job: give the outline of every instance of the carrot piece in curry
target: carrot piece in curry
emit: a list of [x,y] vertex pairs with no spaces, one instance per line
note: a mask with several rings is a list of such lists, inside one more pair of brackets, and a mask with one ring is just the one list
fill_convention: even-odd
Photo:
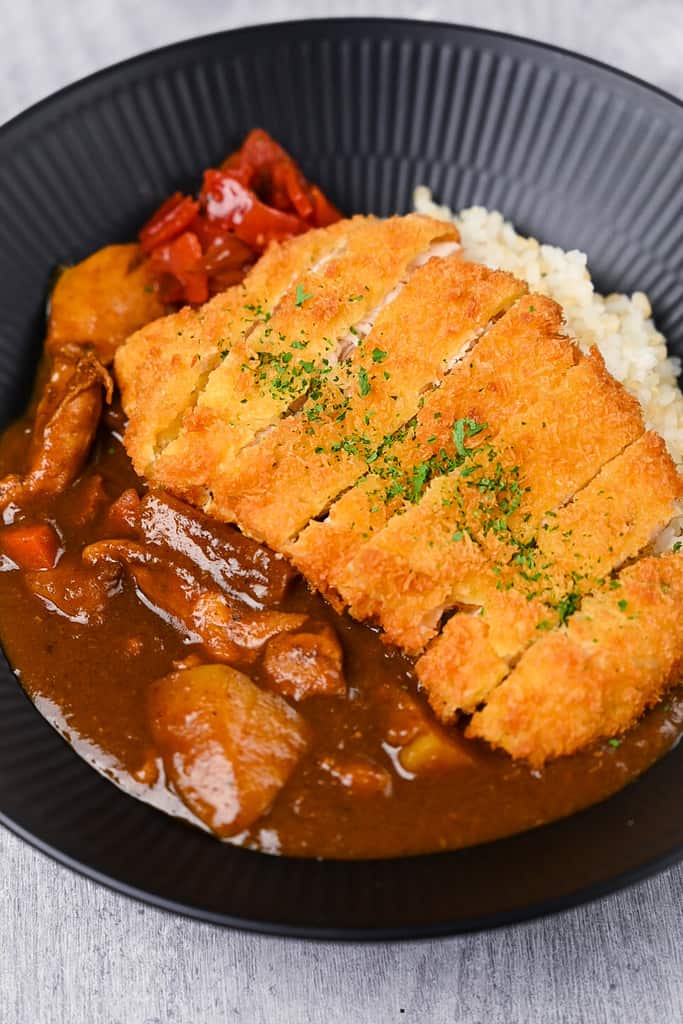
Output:
[[61,544],[60,540],[54,528],[49,523],[21,523],[1,528],[0,533],[0,550],[20,568],[26,570],[50,570],[56,563]]

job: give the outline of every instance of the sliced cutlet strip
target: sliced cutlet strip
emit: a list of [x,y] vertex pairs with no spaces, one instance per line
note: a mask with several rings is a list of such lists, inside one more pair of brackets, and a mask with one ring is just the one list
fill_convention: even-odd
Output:
[[458,712],[473,712],[509,672],[509,664],[545,630],[553,628],[576,607],[579,598],[595,590],[612,586],[609,574],[645,549],[676,513],[676,503],[683,494],[683,478],[678,473],[660,436],[649,431],[604,466],[595,478],[566,505],[547,516],[537,535],[535,549],[528,549],[528,565],[510,567],[496,577],[481,577],[476,581],[480,592],[469,591],[470,602],[484,609],[484,615],[455,614],[416,666],[417,676],[439,718],[450,722]]
[[607,370],[598,349],[593,349],[586,358],[571,370],[555,389],[549,390],[529,409],[512,417],[502,430],[496,442],[497,457],[504,467],[517,467],[516,478],[522,495],[519,505],[507,518],[506,530],[494,540],[504,540],[508,533],[514,537],[515,545],[528,542],[534,537],[546,511],[564,504],[598,472],[599,468],[642,434],[644,429],[640,405]]
[[509,672],[508,662],[497,654],[489,641],[489,629],[487,621],[480,613],[468,614],[460,612],[445,623],[442,631],[416,663],[416,673],[420,688],[424,691],[437,718],[445,724],[451,724],[461,712],[471,712],[498,686]]
[[683,477],[678,473],[661,437],[651,430],[643,435],[622,453],[603,467],[599,474],[566,505],[545,521],[537,536],[537,552],[535,560],[542,574],[544,597],[555,602],[570,590],[587,593],[600,586],[614,569],[640,553],[670,521],[676,513],[676,502],[683,497]]
[[503,564],[520,557],[519,550],[533,539],[546,512],[564,504],[597,473],[601,465],[638,437],[644,429],[639,405],[608,372],[597,350],[593,350],[588,357],[579,361],[554,388],[546,390],[535,403],[511,416],[501,427],[491,445],[481,447],[481,454],[475,461],[479,464],[452,498],[449,481],[445,480],[439,485],[442,502],[455,502],[454,512],[495,563]]
[[236,455],[262,431],[272,426],[289,407],[303,399],[313,374],[337,360],[340,350],[356,341],[352,331],[363,334],[377,307],[392,297],[395,288],[433,244],[447,242],[457,246],[457,232],[440,222],[416,215],[381,220],[359,217],[347,222],[344,250],[294,278],[278,306],[239,344],[234,345],[210,376],[195,405],[186,412],[178,436],[164,450],[154,464],[154,481],[207,508],[214,482],[229,468]]
[[126,448],[138,473],[154,477],[154,459],[179,430],[183,414],[196,401],[210,374],[233,345],[242,343],[263,317],[270,315],[291,282],[313,265],[343,245],[349,221],[342,221],[330,228],[315,230],[280,244],[272,244],[240,285],[231,288],[216,296],[198,310],[186,306],[178,312],[154,321],[132,335],[116,354],[115,371],[128,421],[125,437]]
[[222,519],[233,518],[245,532],[279,549],[312,519],[323,512],[341,491],[351,486],[377,459],[379,445],[417,412],[423,392],[441,381],[463,350],[491,320],[497,317],[518,297],[521,285],[513,276],[461,260],[457,254],[441,259],[432,259],[416,271],[394,300],[378,313],[372,329],[344,363],[331,369],[310,386],[309,398],[300,411],[282,420],[256,443],[244,449],[214,483],[212,511]]
[[[497,687],[510,671],[509,661],[495,649],[491,639],[492,631],[489,616],[479,608],[476,613],[459,612],[447,621],[442,631],[416,663],[416,674],[421,688],[425,693],[437,717],[446,724],[453,722],[460,712],[471,713]],[[519,591],[510,590],[505,593],[505,612],[514,629],[507,637],[510,646],[523,648],[528,642],[528,637],[549,614],[540,602],[526,602]],[[493,630],[493,636],[500,638],[502,634],[499,627]]]
[[[487,541],[489,533],[496,554],[501,555],[501,539],[515,541],[502,548],[501,564],[519,552],[520,540],[509,522],[520,520],[526,537],[542,518],[541,510],[562,503],[598,471],[601,464],[643,430],[638,405],[605,373],[601,358],[595,353],[575,365],[555,384],[552,403],[545,394],[527,410],[512,416],[493,437],[495,448],[486,436],[472,458],[454,472],[433,481],[419,505],[388,525],[386,534],[375,536],[360,552],[370,551],[372,545],[384,547],[386,554],[397,548],[398,536],[411,528],[417,538],[421,523],[429,524],[432,553],[445,578],[443,594],[444,602],[453,576],[459,581],[457,603],[480,604],[472,593],[479,590],[479,574],[471,571],[473,560],[485,568],[478,550],[467,543],[455,543],[472,538]],[[608,436],[592,427],[589,431],[577,431],[577,399],[580,394],[583,414],[601,418],[610,428]],[[572,410],[553,423],[553,401]],[[428,591],[439,586],[431,571]],[[533,443],[544,452],[541,461],[532,449]],[[362,595],[357,610],[366,610]],[[571,445],[571,458],[566,452]]]
[[578,349],[561,335],[562,313],[558,305],[540,295],[525,296],[485,332],[468,355],[455,365],[441,386],[427,395],[414,423],[387,445],[370,472],[333,504],[325,521],[311,523],[285,551],[303,574],[337,606],[343,604],[336,593],[337,580],[349,562],[373,534],[380,530],[405,502],[417,500],[432,475],[447,463],[454,450],[452,424],[460,417],[488,424],[489,433],[495,433],[511,416],[533,403],[548,389],[552,390],[579,357]]
[[546,636],[527,651],[507,679],[496,689],[484,709],[475,714],[468,728],[467,736],[480,738],[540,767],[548,758],[569,754],[596,740],[624,732],[679,679],[683,665],[683,556],[671,554],[642,559],[624,570],[618,578],[619,587],[588,598],[566,627]]
[[[362,547],[341,575],[338,588],[355,618],[371,618],[383,625],[388,641],[417,654],[435,634],[443,613],[459,604],[480,604],[470,596],[482,572],[487,578],[495,565],[474,537],[484,529],[507,540],[515,537],[507,528],[508,519],[518,515],[524,528],[527,507],[531,516],[539,516],[537,494],[541,494],[543,507],[552,509],[568,499],[643,430],[639,407],[607,374],[596,351],[567,371],[554,390],[557,406],[546,432],[528,435],[527,422],[537,422],[536,407],[548,404],[544,397],[526,412],[513,417],[499,432],[505,459],[510,458],[514,430],[518,425],[525,443],[544,447],[545,459],[539,460],[535,452],[526,463],[529,451],[515,442],[513,465],[498,456],[498,437],[475,446],[484,433],[473,438],[474,446],[465,447],[455,470],[432,481],[418,504],[393,518]],[[480,512],[478,498],[492,494],[498,505]],[[511,546],[509,556],[525,558],[524,552]],[[589,424],[577,429],[583,417],[576,411],[580,407]],[[519,509],[514,511],[514,502],[520,500]],[[527,464],[538,474],[534,479]]]

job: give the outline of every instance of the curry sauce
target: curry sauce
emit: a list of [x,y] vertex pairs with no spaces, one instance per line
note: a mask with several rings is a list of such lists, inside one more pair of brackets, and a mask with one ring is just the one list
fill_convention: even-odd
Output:
[[[313,696],[298,707],[310,730],[310,746],[266,815],[231,840],[269,853],[346,858],[394,856],[459,847],[507,835],[571,813],[616,792],[671,748],[683,732],[683,698],[675,692],[620,741],[607,742],[534,770],[476,741],[465,740],[459,727],[442,731],[416,687],[412,662],[384,645],[373,631],[337,613],[298,576],[290,579],[280,560],[228,526],[202,524],[196,535],[206,550],[229,538],[233,560],[226,569],[246,610],[268,595],[268,579],[273,584],[270,596],[285,592],[272,606],[332,626],[342,643],[345,696]],[[147,710],[148,690],[200,648],[153,608],[143,605],[131,581],[125,581],[109,596],[98,620],[71,622],[28,588],[24,573],[4,561],[0,575],[0,630],[3,647],[22,684],[39,709],[86,760],[129,793],[202,827],[201,823],[166,784],[161,759],[154,748]],[[120,425],[111,417],[100,429],[91,457],[78,482],[58,497],[35,502],[31,514],[55,524],[64,547],[57,566],[79,565],[83,548],[102,539],[108,508],[129,487],[145,493],[118,439]],[[30,422],[16,423],[0,441],[0,469],[3,474],[22,469],[30,442]],[[247,670],[255,683],[267,686],[260,661]]]

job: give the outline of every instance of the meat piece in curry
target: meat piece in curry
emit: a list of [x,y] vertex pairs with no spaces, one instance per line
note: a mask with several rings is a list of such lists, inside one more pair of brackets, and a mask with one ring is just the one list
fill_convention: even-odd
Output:
[[105,398],[110,401],[112,390],[111,378],[94,353],[70,343],[56,353],[50,363],[46,382],[37,404],[32,432],[32,441],[23,472],[9,474],[0,479],[0,509],[12,504],[26,506],[37,496],[48,496],[60,493],[77,478],[85,463],[99,423]]
[[278,633],[298,629],[305,623],[305,616],[273,610],[256,610],[247,612],[234,605],[220,589],[202,581],[180,561],[155,555],[142,544],[126,540],[103,540],[83,548],[84,564],[93,568],[118,566],[128,574],[140,596],[201,643],[208,655],[219,661],[240,663],[252,661],[265,643]]
[[270,686],[279,693],[296,701],[315,696],[346,696],[347,688],[343,673],[343,654],[337,637],[331,627],[324,627],[318,632],[294,632],[288,635],[280,633],[268,640],[265,651],[263,665]]

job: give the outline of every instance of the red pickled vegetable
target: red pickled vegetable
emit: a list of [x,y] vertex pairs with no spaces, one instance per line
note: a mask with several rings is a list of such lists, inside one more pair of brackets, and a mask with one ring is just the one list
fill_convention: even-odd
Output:
[[184,298],[189,303],[200,304],[206,301],[209,295],[207,274],[202,265],[203,250],[195,233],[187,231],[167,244],[155,248],[150,257],[150,268],[154,274],[166,274],[177,281],[182,289],[182,296],[177,300],[171,299],[167,301],[180,301]]
[[262,129],[253,129],[246,137],[241,147],[224,161],[220,169],[229,172],[235,177],[242,179],[240,175],[244,176],[244,183],[249,184],[254,173],[267,169],[276,163],[284,160],[291,161],[291,157],[269,134]]
[[141,246],[146,253],[150,253],[155,247],[171,240],[183,232],[193,221],[199,209],[199,202],[177,192],[167,199],[140,231],[139,238]]
[[0,529],[0,551],[12,560],[19,568],[27,570],[46,570],[54,567],[61,546],[59,538],[54,528],[47,523],[20,523]]
[[305,180],[292,161],[281,161],[273,167],[273,181],[279,185],[291,203],[297,213],[302,219],[309,220],[314,212],[314,207],[308,194]]
[[325,227],[337,222],[341,218],[341,214],[316,185],[310,185],[310,193],[314,208],[314,222],[317,227]]
[[257,254],[245,243],[235,235],[222,229],[204,248],[203,267],[210,275],[224,270],[228,267],[243,267],[254,262]]
[[262,129],[254,129],[246,138],[240,149],[228,157],[219,168],[205,170],[203,187],[198,200],[176,191],[156,212],[139,233],[141,247],[148,256],[150,269],[162,301],[173,304],[183,303],[200,304],[213,294],[241,281],[250,267],[271,241],[281,241],[316,227],[328,226],[342,217],[317,186],[309,183],[289,154]]
[[301,233],[307,229],[307,225],[294,215],[282,212],[261,202],[256,195],[235,179],[220,171],[208,170],[204,176],[204,186],[201,197],[208,218],[231,228],[237,237],[261,253],[270,241],[280,241]]

